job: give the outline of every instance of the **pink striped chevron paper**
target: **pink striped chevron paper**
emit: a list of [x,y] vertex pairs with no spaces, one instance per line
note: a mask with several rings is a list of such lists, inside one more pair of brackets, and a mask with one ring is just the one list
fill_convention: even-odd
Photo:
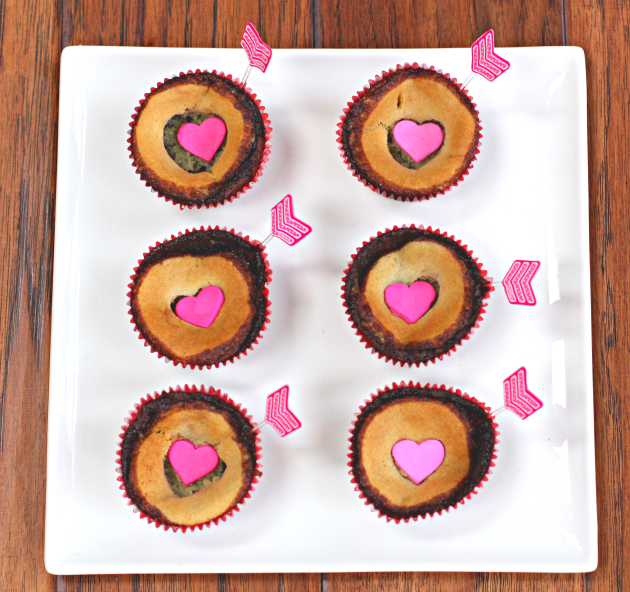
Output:
[[521,419],[525,419],[541,408],[544,404],[535,395],[528,390],[527,383],[526,371],[525,367],[522,367],[503,381],[504,393],[505,407],[518,415]]
[[241,40],[241,44],[248,56],[250,65],[259,68],[264,74],[272,57],[272,50],[268,45],[264,43],[254,26],[248,22]]
[[505,290],[507,298],[511,304],[534,306],[536,303],[536,298],[531,283],[533,278],[540,266],[540,261],[515,260],[503,279],[502,284]]
[[289,409],[288,404],[289,386],[286,385],[268,396],[267,399],[265,421],[274,427],[279,434],[283,437],[296,430],[301,427],[301,423],[298,419]]
[[272,235],[279,238],[291,246],[295,245],[311,232],[312,228],[308,225],[295,217],[293,213],[293,207],[292,196],[289,194],[271,209],[272,221]]
[[472,71],[481,75],[490,81],[493,81],[510,68],[510,63],[496,54],[494,50],[494,33],[491,28],[472,44]]

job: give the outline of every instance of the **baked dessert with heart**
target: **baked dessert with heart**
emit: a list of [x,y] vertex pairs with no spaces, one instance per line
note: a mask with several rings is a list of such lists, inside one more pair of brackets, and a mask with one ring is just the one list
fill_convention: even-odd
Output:
[[486,300],[493,289],[491,280],[482,266],[469,250],[453,237],[439,231],[413,226],[384,231],[360,247],[345,272],[342,286],[344,303],[347,315],[366,346],[382,357],[403,364],[426,364],[451,352],[477,327],[485,312]]
[[139,262],[129,285],[129,313],[141,339],[155,352],[176,364],[204,367],[209,367],[227,363],[244,354],[258,342],[265,329],[270,314],[267,284],[272,280],[264,246],[232,231],[203,228],[192,230],[152,247]]
[[271,129],[268,118],[259,100],[242,85],[232,80],[232,76],[197,70],[164,81],[151,90],[141,102],[132,118],[129,146],[134,167],[146,184],[168,200],[186,207],[216,206],[237,197],[252,186],[263,170],[270,150]]
[[166,528],[202,528],[232,515],[249,495],[260,474],[260,446],[257,434],[246,411],[218,390],[185,386],[142,399],[124,425],[117,456],[120,474],[119,479],[123,493],[140,512],[142,517]]
[[444,192],[461,181],[468,172],[479,151],[481,132],[479,115],[468,93],[454,80],[431,67],[405,64],[382,74],[356,95],[344,110],[338,132],[338,140],[344,160],[355,176],[369,187],[385,196],[405,201],[426,199]]
[[378,392],[360,410],[351,430],[349,459],[350,475],[361,496],[389,520],[406,521],[439,513],[463,502],[481,487],[494,463],[498,432],[489,409],[475,399],[457,390],[453,391],[445,387],[401,383]]

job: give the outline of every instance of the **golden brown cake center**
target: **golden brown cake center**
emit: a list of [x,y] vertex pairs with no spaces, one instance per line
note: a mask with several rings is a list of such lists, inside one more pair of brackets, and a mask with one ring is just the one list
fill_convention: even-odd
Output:
[[[379,259],[368,273],[365,290],[365,296],[374,316],[385,328],[396,336],[397,341],[405,344],[417,341],[427,341],[443,333],[455,324],[459,317],[465,302],[464,270],[461,263],[448,248],[438,243],[427,241],[412,241],[399,250],[385,255]],[[439,286],[439,293],[432,307],[415,323],[409,324],[401,318],[393,314],[385,302],[384,293],[388,286],[397,283],[411,284],[418,280],[429,281]]]
[[[377,174],[401,186],[416,189],[437,186],[458,173],[474,141],[477,123],[474,117],[456,94],[447,85],[446,81],[434,78],[408,78],[381,98],[365,122],[362,132],[361,145],[368,162]],[[394,159],[389,150],[387,140],[388,133],[397,122],[402,120],[410,120],[420,124],[430,121],[439,123],[444,131],[444,142],[437,155],[418,169],[410,169],[400,164]]]
[[[160,342],[178,357],[185,358],[217,347],[230,340],[243,327],[251,324],[255,312],[250,301],[249,281],[232,261],[220,255],[200,257],[188,255],[166,259],[152,266],[142,278],[137,293],[138,306],[148,332],[159,337]],[[173,311],[171,306],[178,296],[195,296],[199,291],[208,286],[217,286],[222,290],[225,300],[217,317],[209,328],[198,327],[181,320]]]
[[[459,415],[443,404],[427,401],[410,401],[387,406],[377,411],[367,420],[360,437],[360,462],[364,469],[370,486],[395,505],[404,508],[416,506],[428,502],[438,496],[444,495],[453,490],[469,474],[470,464],[467,430]],[[399,440],[410,440],[420,443],[430,439],[439,440],[446,447],[444,460],[437,470],[418,485],[402,475],[392,458],[392,448]]]
[[[194,84],[185,84],[175,86],[153,95],[142,110],[135,127],[136,138],[138,149],[148,168],[152,170],[158,175],[184,187],[199,188],[222,179],[236,160],[242,144],[250,141],[244,133],[245,125],[242,113],[231,100],[223,96],[210,87]],[[227,128],[227,141],[222,154],[214,164],[211,172],[190,173],[181,168],[169,155],[164,145],[164,127],[174,115],[185,113],[187,111],[198,113],[210,113],[221,117]]]
[[[221,413],[207,410],[191,409],[185,410],[173,409],[152,426],[150,433],[141,440],[131,466],[130,476],[136,487],[150,505],[155,506],[172,524],[189,525],[204,523],[221,515],[235,505],[243,484],[243,476],[246,464],[234,430]],[[226,465],[226,469],[220,479],[205,489],[187,497],[178,497],[171,488],[167,480],[164,469],[164,461],[172,444],[178,440],[187,440],[196,446],[210,445],[216,450],[219,457]]]

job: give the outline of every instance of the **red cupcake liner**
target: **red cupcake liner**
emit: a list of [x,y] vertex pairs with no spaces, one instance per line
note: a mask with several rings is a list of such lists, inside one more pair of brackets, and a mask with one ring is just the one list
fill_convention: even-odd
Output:
[[[134,273],[130,277],[131,281],[128,285],[129,291],[127,294],[128,299],[127,303],[128,309],[128,313],[131,317],[130,322],[133,326],[134,331],[138,333],[138,339],[143,341],[145,346],[149,348],[152,353],[156,353],[159,358],[163,358],[167,363],[169,362],[176,366],[180,365],[184,368],[199,369],[226,366],[228,362],[232,363],[242,357],[247,355],[261,339],[263,334],[266,330],[271,312],[271,304],[268,287],[272,280],[272,271],[269,266],[266,248],[260,241],[250,239],[249,236],[243,236],[241,232],[237,232],[233,229],[223,228],[216,226],[212,228],[202,226],[198,229],[186,230],[161,241],[158,241],[154,246],[150,246],[148,251],[144,252],[142,258],[138,260],[138,265],[133,268]],[[154,249],[163,244],[197,230],[203,231],[214,230],[221,230],[232,234],[247,241],[260,249],[261,255],[265,264],[266,286],[262,293],[265,297],[267,301],[267,305],[264,322],[258,334],[248,347],[247,349],[221,362],[209,365],[200,365],[183,363],[172,359],[156,350],[145,338],[140,330],[137,326],[131,308],[131,290],[136,279],[139,267],[144,258]]]
[[[146,519],[149,524],[155,524],[156,528],[164,527],[165,531],[169,530],[185,532],[189,530],[208,528],[213,524],[218,525],[220,521],[224,522],[242,507],[251,496],[251,492],[255,489],[254,485],[259,482],[259,475],[255,474],[247,492],[235,506],[223,514],[209,521],[200,524],[189,526],[174,526],[164,524],[148,516],[137,507],[127,493],[122,474],[122,446],[124,437],[129,427],[137,417],[142,407],[145,403],[159,398],[164,394],[173,392],[200,393],[218,397],[226,403],[237,409],[252,426],[253,431],[255,427],[252,423],[253,417],[247,414],[247,410],[239,404],[235,403],[231,398],[219,390],[212,387],[199,387],[186,384],[183,388],[179,385],[161,393],[156,391],[153,395],[149,394],[134,406],[134,410],[129,411],[129,416],[124,420],[116,454],[116,464],[117,480],[120,484],[119,488],[122,492],[122,496],[127,500],[127,505],[132,506],[134,513],[138,513],[141,519]],[[256,454],[255,465],[258,473],[262,467],[260,463],[262,456],[260,433],[256,432],[255,448]]]
[[463,94],[470,99],[478,118],[479,113],[468,90],[464,89],[462,84],[458,83],[456,78],[451,78],[449,73],[445,73],[440,69],[424,64],[420,65],[415,61],[413,64],[406,63],[402,65],[398,64],[387,71],[382,71],[381,75],[377,75],[372,79],[362,89],[352,96],[352,101],[347,103],[347,107],[343,109],[340,121],[337,125],[337,141],[342,158],[348,169],[360,182],[382,196],[399,201],[411,202],[427,200],[438,195],[443,195],[453,187],[457,186],[469,173],[480,152],[481,141],[483,128],[479,124],[479,139],[476,146],[475,155],[459,179],[442,189],[424,196],[411,198],[405,198],[378,188],[363,177],[356,171],[347,157],[343,144],[342,135],[344,123],[350,108],[373,86],[384,78],[400,70],[411,68],[416,69],[420,68],[434,71],[455,84]]
[[377,513],[379,518],[384,518],[389,522],[393,521],[397,524],[401,522],[417,521],[419,517],[423,519],[439,515],[464,504],[466,500],[471,500],[473,495],[477,495],[492,472],[497,456],[497,446],[500,442],[497,438],[500,434],[495,418],[490,409],[482,402],[458,389],[449,388],[444,385],[430,384],[423,385],[419,383],[403,382],[399,384],[393,383],[391,387],[380,389],[368,399],[364,401],[351,425],[349,442],[352,442],[357,421],[367,406],[384,393],[404,388],[420,388],[444,390],[473,402],[483,409],[491,420],[494,432],[494,446],[490,464],[488,469],[484,476],[472,491],[453,504],[440,510],[409,518],[393,518],[382,512],[366,497],[355,478],[352,468],[354,456],[351,443],[349,447],[348,459],[350,459],[347,465],[350,469],[348,473],[351,477],[351,482],[366,506],[371,506],[371,510]]
[[[197,208],[197,209],[215,207],[223,204],[227,202],[230,203],[251,188],[258,180],[266,166],[268,161],[271,148],[271,141],[273,128],[271,128],[269,118],[265,110],[265,108],[250,87],[245,86],[238,78],[233,78],[231,74],[226,74],[222,72],[203,70],[198,69],[194,71],[180,72],[179,75],[174,75],[170,78],[166,78],[161,82],[157,82],[155,87],[151,87],[150,91],[144,94],[144,98],[140,100],[139,105],[135,107],[129,127],[133,128],[139,112],[144,102],[152,92],[173,78],[187,74],[210,73],[220,76],[234,83],[247,93],[257,106],[262,117],[265,130],[265,145],[259,166],[253,178],[249,183],[234,195],[228,196],[215,203],[207,204],[187,205],[176,202],[168,196],[164,195],[152,187],[143,177],[141,172],[137,169],[131,147],[131,137],[127,139],[129,155],[136,173],[145,182],[145,186],[150,188],[152,192],[157,193],[159,197],[178,205],[179,205],[181,210]],[[131,128],[127,134],[131,136]]]
[[[352,326],[360,340],[369,349],[380,358],[385,358],[386,361],[391,362],[395,365],[399,363],[401,367],[408,366],[414,366],[419,367],[423,363],[426,367],[430,363],[434,363],[438,360],[442,360],[446,356],[450,356],[465,341],[469,340],[479,326],[487,307],[487,302],[491,294],[495,289],[492,284],[493,278],[489,277],[487,272],[477,258],[473,256],[473,252],[459,240],[455,239],[454,235],[449,236],[447,232],[442,232],[438,229],[433,230],[431,226],[427,227],[423,225],[409,225],[403,224],[381,232],[379,231],[375,237],[373,236],[368,240],[363,242],[361,246],[356,249],[357,253],[351,255],[351,260],[344,271],[341,288],[342,290],[341,296],[346,314]],[[486,279],[488,283],[488,291],[485,297],[476,321],[469,331],[462,339],[446,352],[429,360],[422,362],[404,362],[394,359],[387,355],[377,351],[372,344],[361,332],[354,322],[350,313],[348,304],[345,297],[346,289],[346,281],[347,275],[352,266],[357,255],[362,248],[376,238],[393,230],[397,230],[402,228],[415,228],[446,237],[454,241],[468,253],[475,263],[482,277]]]

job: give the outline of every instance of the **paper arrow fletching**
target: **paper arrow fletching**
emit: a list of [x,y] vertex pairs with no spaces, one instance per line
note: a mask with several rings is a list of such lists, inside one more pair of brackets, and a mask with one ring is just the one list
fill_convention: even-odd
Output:
[[274,206],[271,211],[272,219],[272,227],[271,231],[272,235],[279,238],[291,246],[295,245],[312,231],[311,227],[297,218],[293,214],[293,207],[292,196],[289,194]]
[[251,23],[247,23],[245,30],[241,39],[241,44],[248,56],[249,61],[251,65],[258,68],[264,73],[272,57],[272,51],[270,47],[262,41],[260,36],[255,28]]
[[284,386],[268,396],[266,407],[265,421],[274,427],[281,437],[285,436],[301,427],[301,423],[295,415],[289,409],[288,404],[289,386]]
[[503,381],[505,407],[513,412],[523,419],[525,419],[543,407],[543,402],[527,389],[526,367],[522,367]]
[[540,266],[540,261],[515,260],[503,279],[502,284],[505,290],[507,298],[511,304],[534,306],[536,303],[535,295],[531,284],[534,277]]
[[489,81],[493,81],[499,76],[509,69],[510,63],[496,54],[494,50],[494,33],[491,28],[472,44],[472,71],[481,75]]

